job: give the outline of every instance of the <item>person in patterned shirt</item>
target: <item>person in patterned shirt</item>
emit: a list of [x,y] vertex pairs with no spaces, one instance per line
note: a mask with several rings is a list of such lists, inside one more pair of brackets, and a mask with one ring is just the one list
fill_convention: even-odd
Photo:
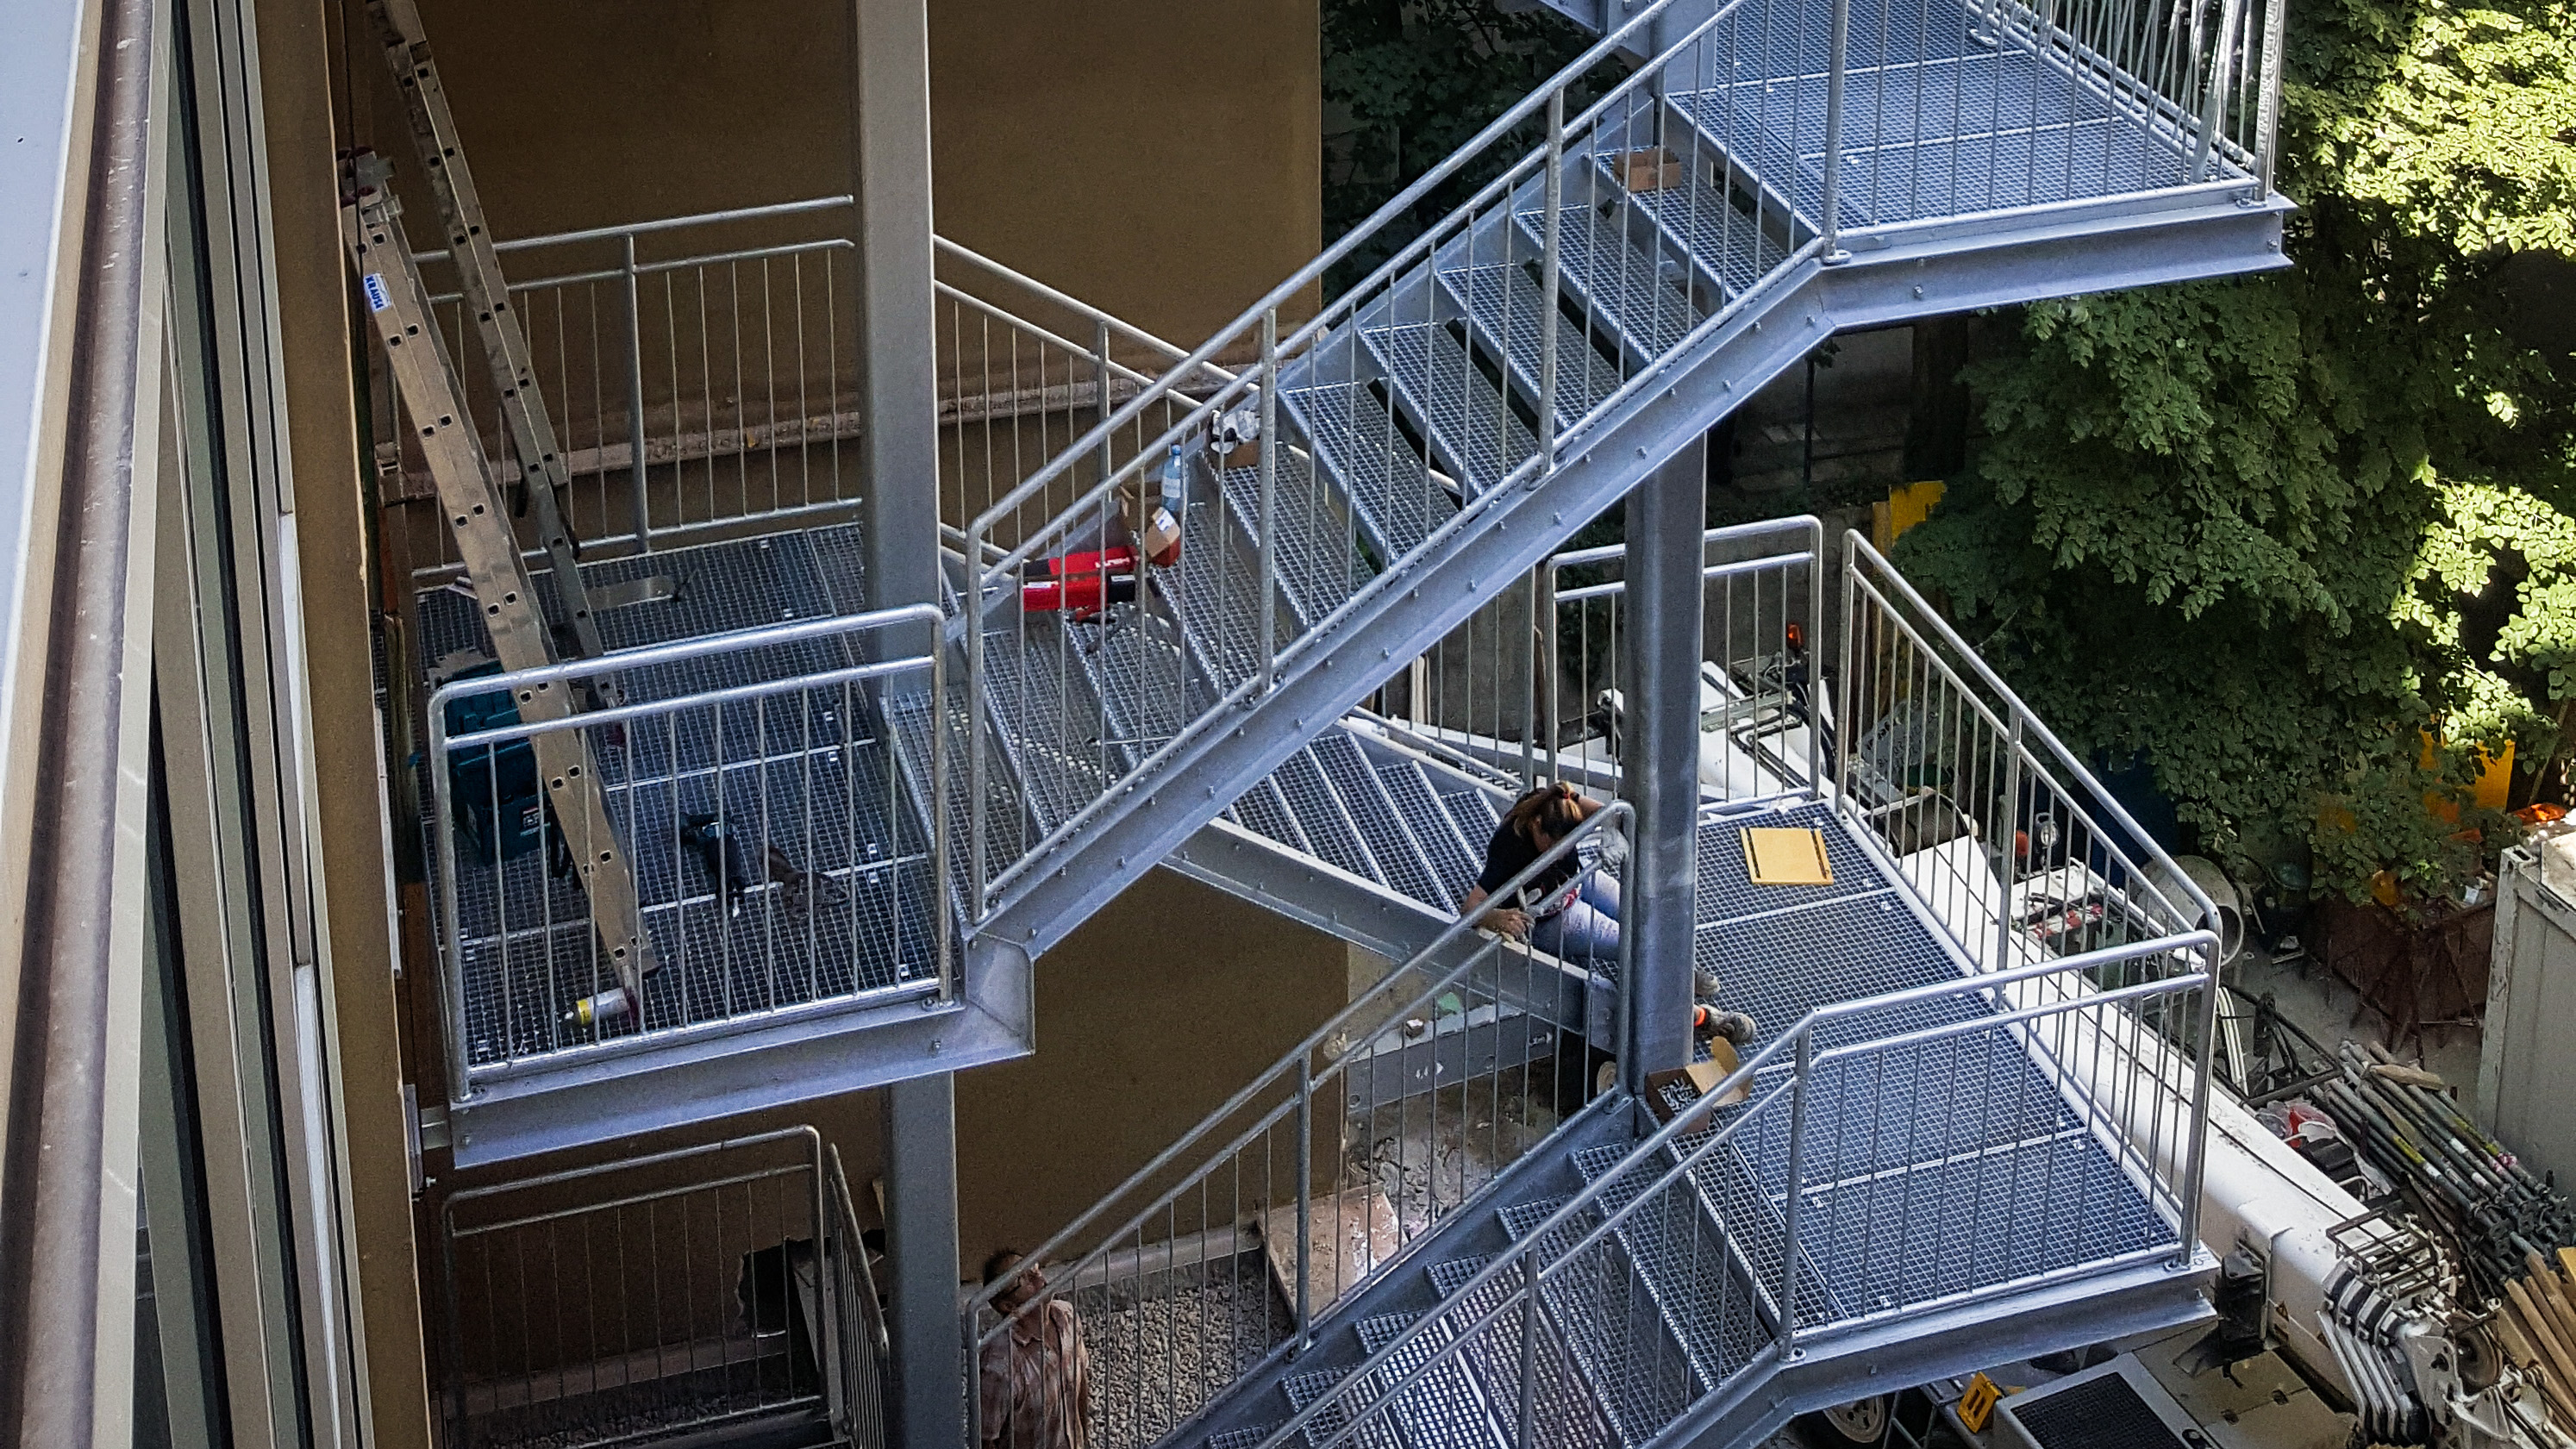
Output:
[[[995,1310],[1010,1320],[1009,1332],[985,1346],[978,1374],[982,1445],[1005,1449],[1087,1449],[1093,1405],[1089,1354],[1071,1303],[1062,1298],[1050,1298],[1032,1310],[1022,1311],[1045,1292],[1048,1280],[1034,1264],[1028,1265],[992,1303]],[[1021,1269],[1023,1254],[1008,1248],[995,1252],[985,1263],[983,1279],[988,1286]]]

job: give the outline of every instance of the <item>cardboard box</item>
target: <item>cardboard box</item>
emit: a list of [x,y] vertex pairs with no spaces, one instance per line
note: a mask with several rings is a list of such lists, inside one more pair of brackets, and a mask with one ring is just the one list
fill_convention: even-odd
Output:
[[1629,192],[1661,191],[1681,186],[1687,177],[1681,162],[1668,148],[1652,148],[1624,153],[1620,159],[1624,185]]
[[1261,453],[1260,442],[1257,438],[1243,442],[1220,456],[1219,466],[1222,471],[1248,470],[1259,467]]

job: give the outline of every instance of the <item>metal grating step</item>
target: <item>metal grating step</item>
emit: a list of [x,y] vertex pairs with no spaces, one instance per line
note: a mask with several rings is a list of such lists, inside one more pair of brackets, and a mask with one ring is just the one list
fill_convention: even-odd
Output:
[[[1496,1315],[1463,1353],[1480,1382],[1506,1445],[1519,1449],[1524,1351],[1535,1372],[1528,1394],[1533,1443],[1556,1449],[1608,1449],[1619,1441],[1584,1382],[1582,1369],[1567,1349],[1549,1315],[1543,1311],[1525,1325],[1535,1338],[1524,1346],[1525,1303],[1512,1301],[1522,1286],[1522,1265],[1516,1262],[1457,1303],[1452,1316],[1461,1329],[1492,1312]],[[1477,1257],[1434,1264],[1429,1275],[1445,1301],[1458,1293],[1492,1258]]]
[[1454,820],[1433,789],[1427,774],[1419,764],[1410,760],[1392,760],[1377,765],[1378,776],[1390,800],[1422,847],[1438,892],[1430,902],[1448,910],[1462,900],[1480,872],[1482,840],[1471,848],[1460,834]]
[[1237,824],[1299,853],[1314,854],[1314,849],[1273,781],[1265,777],[1238,799],[1226,814]]
[[[1738,1247],[1702,1209],[1697,1196],[1667,1188],[1626,1217],[1615,1230],[1672,1330],[1688,1350],[1694,1372],[1703,1384],[1718,1384],[1749,1362],[1768,1337]],[[1651,1162],[1633,1167],[1609,1184],[1601,1201],[1610,1212],[1627,1206],[1659,1177],[1666,1164]],[[1627,1155],[1623,1148],[1605,1146],[1576,1154],[1576,1165],[1589,1181],[1614,1171]]]
[[[1273,500],[1274,559],[1288,610],[1299,627],[1312,628],[1352,595],[1373,573],[1357,546],[1346,516],[1305,456],[1287,449],[1276,472]],[[1250,552],[1256,556],[1260,534],[1259,469],[1233,469],[1223,474],[1222,486],[1229,510]]]
[[1290,756],[1272,776],[1316,854],[1339,869],[1382,885],[1387,882],[1311,749]]
[[1335,1397],[1346,1381],[1342,1373],[1322,1371],[1286,1379],[1282,1387],[1293,1411],[1301,1412],[1319,1400],[1336,1399],[1317,1412],[1300,1433],[1311,1446],[1350,1444],[1362,1449],[1408,1449],[1387,1415],[1380,1413],[1342,1439],[1351,1426],[1351,1412],[1376,1396],[1363,1390]]
[[[1233,523],[1229,511],[1210,498],[1191,502],[1178,570],[1149,569],[1156,594],[1179,620],[1194,663],[1213,691],[1220,694],[1257,674],[1260,609],[1259,561],[1246,531]],[[1283,610],[1273,610],[1273,645],[1281,649],[1296,636],[1295,621]]]
[[[1626,342],[1632,361],[1643,362],[1659,358],[1678,345],[1700,318],[1678,278],[1686,273],[1677,256],[1670,259],[1674,276],[1668,278],[1659,262],[1636,249],[1617,217],[1586,206],[1561,212],[1560,271],[1562,285],[1584,305],[1588,317],[1609,327]],[[1523,210],[1515,216],[1524,236],[1534,245],[1544,246],[1544,214],[1538,210]]]
[[1386,372],[1402,404],[1427,433],[1435,456],[1476,495],[1497,485],[1537,449],[1533,438],[1496,388],[1444,326],[1418,323],[1361,329],[1363,339]]
[[1102,741],[1121,774],[1174,737],[1184,723],[1214,704],[1202,680],[1185,657],[1177,626],[1160,610],[1118,610],[1104,616],[1097,625],[1072,627],[1086,630],[1092,636],[1075,648],[1102,702],[1108,733]]
[[[1616,1233],[1606,1234],[1573,1258],[1564,1256],[1600,1219],[1588,1212],[1551,1234],[1541,1253],[1557,1265],[1542,1281],[1541,1298],[1594,1396],[1629,1446],[1647,1444],[1705,1390]],[[1516,1240],[1525,1238],[1568,1200],[1561,1197],[1508,1207],[1501,1213],[1506,1229]]]
[[1502,818],[1502,807],[1486,792],[1473,790],[1441,791],[1440,800],[1467,847],[1480,874],[1485,850]]
[[[1688,250],[1706,272],[1717,280],[1727,301],[1734,300],[1787,258],[1787,250],[1767,231],[1764,224],[1785,225],[1788,219],[1776,197],[1770,197],[1762,220],[1736,207],[1724,194],[1701,179],[1695,166],[1687,182],[1664,190],[1632,193],[1629,201],[1658,223],[1665,235]],[[1598,163],[1606,170],[1613,163],[1606,156]]]
[[993,737],[1000,741],[1012,774],[1026,790],[1025,805],[1044,831],[1056,828],[1107,789],[1116,765],[1106,745],[1097,687],[1081,661],[1076,633],[1095,634],[1098,626],[1070,624],[1057,615],[1034,615],[987,633],[985,647],[987,687],[983,695]]
[[[1534,409],[1542,396],[1541,360],[1544,324],[1551,305],[1527,270],[1515,263],[1495,263],[1441,271],[1440,281],[1473,322],[1481,343],[1493,353],[1507,357],[1513,382]],[[1557,394],[1555,406],[1560,431],[1571,427],[1617,390],[1622,380],[1619,364],[1601,355],[1591,344],[1583,323],[1558,314],[1554,346],[1557,358]]]
[[1338,728],[1321,735],[1308,747],[1345,808],[1380,869],[1382,881],[1403,895],[1438,908],[1442,891],[1421,847],[1391,800],[1358,743]]
[[[1463,1361],[1464,1351],[1431,1368],[1395,1397],[1392,1407],[1412,1449],[1504,1449],[1505,1443],[1492,1410],[1479,1391]],[[1362,1320],[1357,1329],[1364,1348],[1371,1355],[1397,1344],[1371,1386],[1371,1398],[1431,1361],[1453,1338],[1445,1323],[1436,1323],[1424,1332],[1406,1336],[1417,1315],[1397,1314]]]
[[1432,478],[1425,463],[1365,382],[1351,382],[1282,388],[1282,399],[1326,470],[1337,478],[1356,511],[1363,535],[1383,566],[1409,554],[1457,512],[1457,501],[1446,485]]
[[1255,1449],[1276,1432],[1276,1426],[1266,1424],[1225,1431],[1211,1436],[1205,1441],[1206,1449]]

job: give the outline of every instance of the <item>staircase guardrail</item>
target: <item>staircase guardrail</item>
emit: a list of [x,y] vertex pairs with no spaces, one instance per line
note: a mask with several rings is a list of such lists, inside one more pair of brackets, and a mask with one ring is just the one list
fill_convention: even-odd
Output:
[[[539,385],[560,417],[574,487],[570,520],[586,558],[599,559],[854,517],[861,493],[856,445],[862,414],[853,335],[841,310],[855,293],[844,194],[505,240],[495,250],[535,265],[509,288],[534,347]],[[943,237],[934,238],[943,466],[954,517],[969,517],[1185,354],[1182,349]],[[470,368],[458,379],[506,483],[516,478],[489,379]],[[428,497],[426,465],[399,429],[377,457],[396,497]],[[462,573],[452,542],[442,529],[414,540],[425,555],[412,572],[422,586]],[[455,356],[472,343],[461,292],[436,292],[430,302]],[[1232,376],[1210,365],[1179,404]],[[415,256],[435,276],[451,254],[434,249]]]
[[836,1335],[835,1368],[838,1376],[833,1425],[847,1449],[884,1449],[886,1438],[884,1395],[890,1365],[890,1333],[837,1145],[825,1146],[828,1183],[823,1202],[826,1227],[821,1246],[832,1281],[831,1307]]
[[[1964,214],[2032,213],[2100,198],[2116,149],[2145,134],[2176,158],[2171,188],[2246,195],[2268,174],[2282,0],[2049,0],[2039,10],[2008,0],[1978,6],[1975,41],[2075,76],[2092,114],[2044,126],[2000,85],[1980,99],[1852,59],[1856,34],[1883,51],[1905,0],[1833,0],[1822,49],[1796,0],[1654,0],[984,510],[965,529],[973,576],[963,590],[969,703],[970,915],[978,922],[1057,845],[1093,826],[1210,732],[1225,729],[1365,602],[1409,585],[1409,565],[1467,531],[1494,526],[1515,490],[1550,474],[1562,444],[1627,407],[1679,356],[1735,321],[1796,267],[1842,261],[1857,238],[1876,246]],[[1027,616],[1015,606],[1024,566],[1097,548],[1107,519],[1143,535],[1168,448],[1198,449],[1239,408],[1256,413],[1262,442],[1250,501],[1199,478],[1188,500],[1221,521],[1235,508],[1251,580],[1164,578],[1168,610],[1135,647],[1120,688],[1158,703],[1158,727],[1070,788],[1087,797],[996,872],[983,845],[998,824],[984,784],[999,767],[989,704],[1000,694],[1065,693],[1080,662],[1058,655],[1033,683]],[[1670,201],[1675,225],[1720,238],[1721,266],[1651,240],[1652,283],[1682,281],[1706,314],[1609,360],[1586,346],[1564,349],[1577,375],[1562,375],[1560,342],[1617,330],[1594,300],[1570,318],[1556,300],[1572,246],[1593,249],[1601,202],[1624,184],[1613,167],[1666,168],[1716,178],[1720,199],[1703,207],[1704,184]],[[1471,364],[1432,378],[1440,287],[1454,286],[1502,332],[1535,331],[1530,367],[1535,417],[1523,419]],[[1319,446],[1371,450],[1387,466],[1364,479],[1374,520],[1326,504],[1283,510],[1284,490],[1317,488],[1320,462],[1279,447],[1287,399]],[[1383,381],[1367,353],[1407,358],[1449,425],[1423,468],[1397,467],[1396,410],[1364,411],[1360,394]],[[1935,113],[1992,161],[1982,191],[1922,174],[1905,128],[1876,129],[1896,107],[1918,122]],[[1290,558],[1369,561],[1306,618],[1281,617]],[[1251,607],[1260,613],[1216,678],[1197,678],[1187,631]],[[1388,257],[1301,322],[1296,315],[1335,267]],[[1231,380],[1185,409],[1175,400],[1221,356],[1249,359]],[[1038,746],[1051,753],[1099,753],[1099,731],[1078,720]],[[1588,103],[1593,69],[1624,54],[1647,59]],[[1845,145],[1855,74],[1867,91],[1868,143]],[[1465,202],[1417,233],[1420,211],[1449,189],[1473,189]],[[1727,113],[1667,123],[1674,95],[1698,96]],[[1511,296],[1535,272],[1536,316],[1514,316]],[[1772,133],[1798,138],[1773,155]]]
[[[526,1071],[629,1053],[648,1046],[920,996],[943,1004],[957,997],[945,816],[913,798],[895,749],[870,749],[878,689],[946,688],[945,651],[868,657],[943,615],[928,604],[761,627],[525,670],[449,679],[428,700],[441,967],[451,1101]],[[626,849],[659,969],[635,982],[604,956],[579,884],[564,867],[573,852]],[[545,803],[528,742],[544,732],[581,731],[598,763],[615,840],[567,840]],[[594,692],[622,702],[546,720],[522,719],[516,704],[540,690]],[[945,734],[926,730],[928,790],[944,796],[950,771]]]
[[[805,1411],[849,1427],[860,1445],[882,1442],[882,1406],[875,1396],[883,1334],[837,1169],[814,1128],[802,1126],[452,1192],[440,1207],[440,1279],[447,1323],[441,1389],[450,1443],[465,1449],[488,1443],[598,1444]],[[848,1335],[876,1323],[876,1348]]]
[[[1537,1338],[1543,1319],[1565,1324],[1579,1360],[1586,1354],[1579,1326],[1663,1313],[1682,1331],[1691,1405],[1737,1395],[1796,1353],[1869,1328],[2068,1281],[2191,1256],[2198,1196],[2141,1139],[2179,1143],[2205,1133],[2206,1097],[2164,1079],[2112,1097],[2077,1077],[2075,1044],[2120,1043],[2115,1058],[2156,1056],[2142,1001],[2207,990],[2213,935],[2200,931],[1819,1008],[1770,1042],[1414,1322],[1259,1441],[1262,1449],[1378,1441],[1391,1407],[1427,1376],[1467,1353],[1520,1369],[1516,1443],[1527,1444],[1540,1411]],[[2081,1192],[2040,1190],[1980,1200],[1965,1231],[1947,1195],[1872,1171],[1886,1123],[1903,1123],[1910,1139],[1941,1120],[1912,1101],[1880,1102],[1871,1065],[1903,1052],[1918,1059],[1910,1078],[1939,1080],[1939,1063],[1976,1063],[1988,1050],[2033,1065],[2027,1105],[2043,1125],[2015,1150],[2099,1146],[2142,1196],[2149,1217],[2109,1224],[2083,1220]],[[1653,1239],[1684,1283],[1720,1285],[1686,1303],[1651,1303],[1652,1288],[1629,1267],[1619,1237]],[[2038,989],[2132,961],[2170,963],[2179,953],[2193,967],[2106,991]],[[1622,1426],[1641,1443],[1682,1417],[1674,1404],[1660,1423]],[[1927,1022],[1942,1007],[1969,1007]]]
[[[1824,526],[1819,518],[1802,515],[1711,529],[1704,534],[1700,782],[1705,795],[1732,801],[1803,790],[1821,775],[1823,731],[1812,728],[1807,715],[1822,689],[1813,668],[1826,620]],[[1542,667],[1556,673],[1540,693],[1560,706],[1539,724],[1539,766],[1562,777],[1615,789],[1622,780],[1624,544],[1558,553],[1544,566],[1540,596]]]
[[[1091,1342],[1093,1397],[1106,1407],[1088,1442],[1101,1449],[1154,1443],[1259,1362],[1303,1348],[1315,1317],[1383,1272],[1406,1248],[1476,1201],[1490,1179],[1553,1134],[1559,1101],[1588,1098],[1589,1083],[1559,1081],[1558,1043],[1580,1047],[1594,999],[1613,973],[1594,974],[1462,920],[1340,1012],[966,1304],[962,1325],[968,1362],[1007,1379],[1027,1351],[1042,1376],[1069,1375],[1057,1340],[1039,1330],[1059,1304],[1081,1304]],[[1620,802],[1602,808],[1494,894],[1504,899],[1565,861],[1586,857],[1585,874],[1608,869],[1596,852],[1627,837],[1634,812]],[[1115,1308],[1142,1325],[1157,1290],[1204,1290],[1195,1311],[1170,1306],[1147,1346],[1125,1347],[1101,1310]],[[1267,1274],[1283,1277],[1289,1318],[1274,1322]],[[1243,1260],[1255,1241],[1270,1263],[1244,1279]],[[1362,1177],[1353,1153],[1371,1153]]]

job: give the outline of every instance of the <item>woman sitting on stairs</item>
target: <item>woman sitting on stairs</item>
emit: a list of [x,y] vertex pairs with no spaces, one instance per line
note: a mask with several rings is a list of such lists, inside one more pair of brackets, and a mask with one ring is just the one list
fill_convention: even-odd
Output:
[[[1616,961],[1620,944],[1618,878],[1605,868],[1585,872],[1571,853],[1526,882],[1511,901],[1497,901],[1493,895],[1603,807],[1562,781],[1525,791],[1504,814],[1487,846],[1483,871],[1462,902],[1462,916],[1472,916],[1485,907],[1479,925],[1568,961],[1590,964]],[[1742,1012],[1719,1012],[1713,1005],[1719,985],[1710,973],[1694,970],[1695,1034],[1721,1036],[1738,1045],[1750,1040],[1756,1024]]]

